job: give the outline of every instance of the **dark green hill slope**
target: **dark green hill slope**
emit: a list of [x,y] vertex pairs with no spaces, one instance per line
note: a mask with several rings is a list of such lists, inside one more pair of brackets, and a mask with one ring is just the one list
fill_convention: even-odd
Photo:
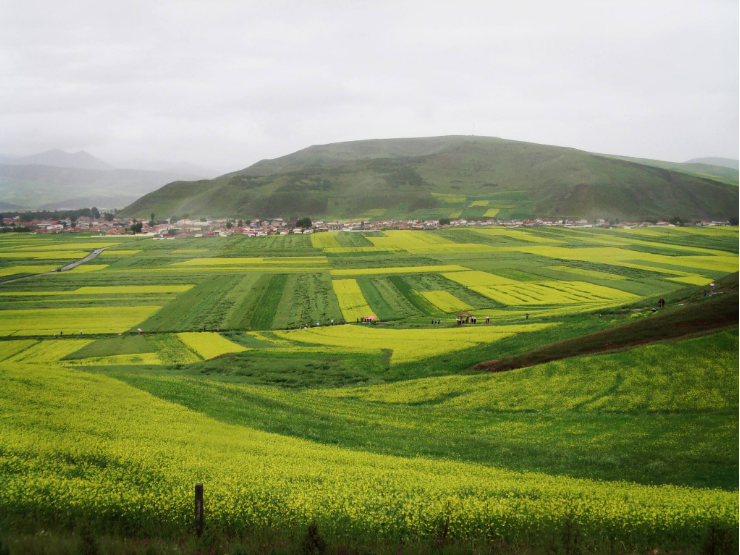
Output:
[[275,160],[262,161],[250,167],[209,181],[172,183],[139,199],[123,212],[132,216],[169,215],[256,217],[303,216],[338,218],[443,217],[459,213],[464,217],[483,217],[489,209],[499,209],[498,217],[550,216],[633,219],[676,215],[693,218],[726,218],[738,216],[738,187],[717,180],[588,153],[574,149],[484,137],[453,136],[431,138],[360,141],[311,147]]

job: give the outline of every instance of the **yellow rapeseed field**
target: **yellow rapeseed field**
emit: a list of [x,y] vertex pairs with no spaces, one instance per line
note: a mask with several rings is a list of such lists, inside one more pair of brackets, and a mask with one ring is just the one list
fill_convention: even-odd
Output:
[[627,277],[622,275],[579,268],[560,265],[558,266],[550,266],[548,269],[580,275],[581,275],[598,279],[613,280],[620,280],[627,279]]
[[314,248],[318,248],[341,247],[341,244],[337,241],[336,237],[338,234],[338,232],[323,232],[319,233],[315,233],[311,234],[311,243]]
[[447,291],[425,291],[420,293],[425,298],[435,306],[444,312],[448,313],[471,310],[473,307],[462,301]]
[[386,329],[360,324],[274,332],[280,337],[294,341],[339,347],[357,348],[370,352],[378,352],[384,349],[389,349],[393,351],[391,359],[392,364],[402,364],[469,348],[479,344],[497,341],[518,333],[540,330],[556,324],[541,324],[500,326],[480,324],[476,326],[457,328],[429,329]]
[[352,279],[340,279],[338,280],[332,280],[332,286],[337,297],[342,314],[347,322],[353,322],[359,319],[370,316],[376,316],[368,304],[356,280]]
[[219,334],[214,332],[183,332],[176,335],[185,345],[206,360],[226,354],[246,351],[247,348],[228,340]]
[[435,265],[431,266],[416,266],[394,267],[359,268],[331,269],[329,273],[333,276],[367,275],[390,274],[419,273],[454,272],[465,271],[469,269],[458,265]]
[[[30,374],[23,365],[3,364],[4,378],[0,407],[5,423],[0,429],[0,466],[6,469],[0,507],[2,513],[51,518],[59,525],[72,525],[84,514],[128,528],[150,527],[160,530],[188,530],[192,524],[192,487],[196,481],[204,484],[207,497],[208,524],[233,529],[302,528],[314,520],[324,534],[413,541],[437,538],[444,522],[450,539],[507,537],[520,541],[543,537],[561,529],[563,520],[569,517],[588,538],[636,538],[648,544],[667,537],[676,545],[699,545],[708,525],[715,521],[731,526],[738,522],[738,492],[675,486],[647,486],[624,482],[606,482],[527,472],[514,472],[484,465],[418,457],[413,459],[355,451],[255,430],[245,425],[229,425],[172,402],[165,401],[103,374],[42,366]],[[178,388],[178,382],[170,379],[170,388]]]
[[62,332],[66,335],[76,335],[81,331],[85,333],[116,333],[126,331],[147,319],[160,309],[160,306],[145,305],[141,306],[89,307],[81,307],[37,309],[16,309],[0,311],[0,335],[4,336],[11,335],[21,336],[26,335],[53,335]]
[[47,265],[40,265],[38,266],[15,266],[4,268],[0,268],[0,276],[10,276],[20,274],[33,274],[40,273],[49,272],[57,268],[59,266]]

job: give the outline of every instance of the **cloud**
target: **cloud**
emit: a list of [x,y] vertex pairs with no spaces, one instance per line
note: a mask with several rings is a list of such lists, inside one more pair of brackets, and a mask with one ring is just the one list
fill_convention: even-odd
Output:
[[315,144],[354,139],[472,133],[548,143],[602,152],[677,160],[707,155],[738,157],[738,4],[732,1],[642,2],[455,2],[234,2],[230,1],[66,2],[6,0],[0,30],[0,152],[22,154],[53,148],[84,149],[106,159],[142,158],[184,160],[231,170]]

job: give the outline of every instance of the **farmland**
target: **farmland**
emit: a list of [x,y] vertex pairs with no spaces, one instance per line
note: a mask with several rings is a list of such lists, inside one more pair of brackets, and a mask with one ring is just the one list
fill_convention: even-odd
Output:
[[[508,360],[567,341],[576,344],[590,334],[620,330],[639,322],[683,322],[683,315],[737,302],[738,233],[736,228],[602,230],[477,228],[248,238],[239,236],[162,241],[66,235],[0,237],[0,281],[51,271],[104,245],[106,256],[76,269],[0,284],[0,425],[1,540],[24,541],[43,528],[73,539],[82,521],[101,536],[175,539],[192,536],[192,484],[205,484],[208,532],[225,543],[277,537],[291,553],[312,522],[338,552],[342,545],[430,546],[441,540],[471,552],[476,545],[530,546],[545,551],[648,551],[656,548],[699,550],[710,544],[737,546],[738,500],[738,330],[735,324],[661,341],[603,353],[577,351],[565,358],[496,374],[474,369],[482,361]],[[492,201],[466,200],[470,208],[499,210]],[[457,321],[462,312],[477,315],[477,324]],[[377,316],[378,324],[357,323],[366,316]],[[462,202],[451,195],[439,202]]]

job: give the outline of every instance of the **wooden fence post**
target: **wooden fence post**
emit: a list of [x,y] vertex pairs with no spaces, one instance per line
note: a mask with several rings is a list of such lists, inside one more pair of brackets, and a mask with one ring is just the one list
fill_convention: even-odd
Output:
[[204,524],[203,490],[203,483],[195,483],[195,524],[196,534],[199,538],[202,535]]

